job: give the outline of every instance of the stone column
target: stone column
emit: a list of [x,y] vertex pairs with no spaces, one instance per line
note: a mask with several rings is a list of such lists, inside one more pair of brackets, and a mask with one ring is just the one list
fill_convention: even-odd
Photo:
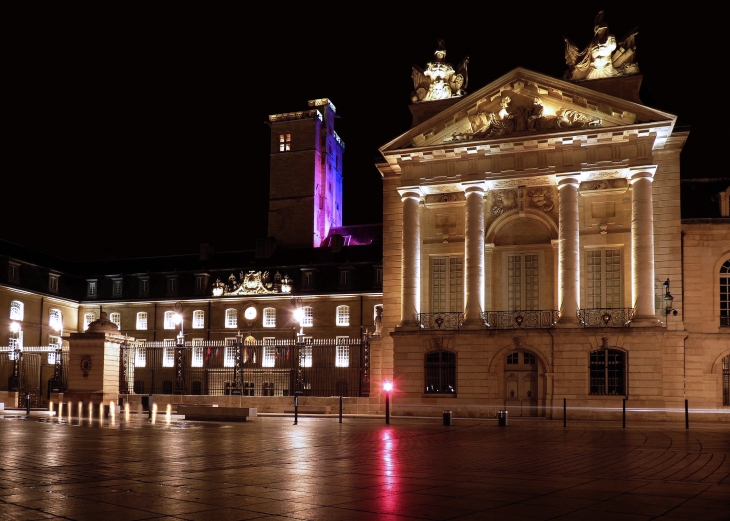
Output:
[[403,203],[402,250],[402,274],[401,311],[401,321],[398,327],[404,329],[419,329],[417,318],[420,306],[420,211],[419,207],[420,191],[416,189],[405,189],[400,191]]
[[580,270],[579,220],[578,203],[578,192],[579,180],[572,178],[565,178],[558,182],[559,195],[559,294],[560,318],[557,324],[558,327],[578,327],[580,323],[577,317],[579,306]]
[[632,187],[632,223],[631,230],[632,252],[632,301],[635,308],[635,315],[631,326],[658,326],[659,322],[655,315],[654,290],[654,245],[653,222],[652,186],[653,176],[652,172],[641,171],[631,176],[630,182]]
[[484,308],[484,188],[483,183],[469,185],[465,190],[466,201],[465,208],[465,262],[466,280],[465,305],[464,309],[465,319],[462,327],[469,329],[483,329],[483,323],[480,315]]

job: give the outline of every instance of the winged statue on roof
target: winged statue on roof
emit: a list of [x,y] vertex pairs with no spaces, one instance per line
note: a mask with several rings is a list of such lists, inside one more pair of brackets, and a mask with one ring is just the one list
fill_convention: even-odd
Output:
[[414,87],[411,97],[412,102],[428,101],[445,99],[466,94],[466,88],[468,84],[468,67],[469,58],[465,57],[458,65],[456,69],[449,63],[445,61],[446,52],[444,40],[438,39],[438,47],[434,53],[434,60],[426,64],[425,69],[413,65],[411,75]]
[[565,37],[565,57],[568,68],[563,77],[568,80],[586,80],[634,74],[639,72],[638,65],[635,61],[636,53],[636,37],[639,29],[633,28],[618,44],[614,35],[610,33],[607,26],[604,22],[604,12],[600,11],[596,17],[594,25],[594,36],[588,46],[581,51],[572,41]]

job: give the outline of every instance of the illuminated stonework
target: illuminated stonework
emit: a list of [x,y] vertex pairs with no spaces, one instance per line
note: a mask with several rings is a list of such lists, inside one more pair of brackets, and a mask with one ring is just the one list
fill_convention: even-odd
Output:
[[252,270],[246,273],[240,272],[238,279],[231,273],[227,284],[222,283],[219,278],[213,285],[213,296],[235,296],[247,294],[264,294],[287,293],[291,293],[291,286],[288,276],[285,276],[281,283],[273,283],[269,281],[269,271],[257,272]]
[[411,76],[414,84],[414,89],[411,100],[413,102],[438,100],[465,95],[468,82],[468,76],[467,65],[470,58],[466,57],[459,63],[456,71],[451,64],[444,61],[446,53],[444,40],[438,40],[439,47],[434,53],[435,61],[427,63],[425,70],[415,66],[413,67]]
[[594,37],[588,46],[581,51],[569,39],[565,38],[565,57],[568,68],[564,75],[565,80],[587,80],[618,76],[637,74],[639,70],[638,64],[634,62],[636,49],[635,38],[638,32],[635,27],[621,42],[617,43],[614,35],[610,33],[603,20],[604,11],[600,11],[596,18],[594,26]]

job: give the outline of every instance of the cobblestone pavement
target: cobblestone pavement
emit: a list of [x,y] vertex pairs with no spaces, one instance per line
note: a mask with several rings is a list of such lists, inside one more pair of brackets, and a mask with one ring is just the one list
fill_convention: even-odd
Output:
[[502,521],[573,520],[730,520],[730,424],[695,424],[687,431],[683,424],[649,423],[626,426],[605,422],[569,422],[565,429],[561,421],[512,420],[501,428],[492,421],[454,419],[452,426],[443,426],[441,419],[392,419],[390,426],[381,419],[346,417],[340,425],[337,418],[300,417],[296,426],[291,417],[260,417],[251,423],[230,423],[151,420],[142,417],[101,423],[97,420],[0,419],[0,519],[13,521],[51,519],[118,521],[125,520],[349,520],[498,520]]

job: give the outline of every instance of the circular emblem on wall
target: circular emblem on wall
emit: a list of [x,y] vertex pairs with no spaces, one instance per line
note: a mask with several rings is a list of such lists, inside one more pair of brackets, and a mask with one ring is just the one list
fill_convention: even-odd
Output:
[[83,372],[83,377],[88,377],[88,374],[91,369],[92,365],[92,356],[87,354],[81,356],[80,367]]
[[257,315],[257,310],[254,306],[250,306],[245,309],[244,314],[245,319],[251,321],[256,319]]

